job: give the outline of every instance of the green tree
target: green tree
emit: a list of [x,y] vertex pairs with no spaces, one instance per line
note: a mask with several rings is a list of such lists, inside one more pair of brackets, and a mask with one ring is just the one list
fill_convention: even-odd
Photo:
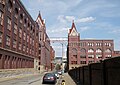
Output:
[[57,64],[55,68],[56,70],[60,70],[61,69],[61,65],[59,64]]

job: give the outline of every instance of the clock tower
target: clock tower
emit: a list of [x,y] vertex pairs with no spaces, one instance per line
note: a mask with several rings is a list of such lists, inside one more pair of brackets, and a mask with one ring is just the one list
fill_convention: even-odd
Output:
[[77,31],[74,21],[72,23],[72,26],[70,30],[69,29],[68,38],[68,58],[69,70],[71,68],[78,67],[78,66],[80,63],[79,59],[80,61],[80,35]]

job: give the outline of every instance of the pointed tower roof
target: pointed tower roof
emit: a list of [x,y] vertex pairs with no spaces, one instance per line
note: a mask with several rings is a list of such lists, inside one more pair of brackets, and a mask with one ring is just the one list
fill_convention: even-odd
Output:
[[74,28],[77,32],[76,27],[73,19],[72,24],[72,26],[70,30],[70,34]]
[[40,11],[39,12],[37,19],[39,18],[41,20],[42,24],[44,24],[44,20],[43,22]]
[[77,32],[75,24],[73,19],[72,23],[72,26],[69,32],[69,34],[74,36],[78,36],[78,32]]

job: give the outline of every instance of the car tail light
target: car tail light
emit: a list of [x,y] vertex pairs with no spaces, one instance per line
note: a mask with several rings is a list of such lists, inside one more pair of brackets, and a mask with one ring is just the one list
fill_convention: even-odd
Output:
[[54,80],[54,77],[49,78],[52,80]]

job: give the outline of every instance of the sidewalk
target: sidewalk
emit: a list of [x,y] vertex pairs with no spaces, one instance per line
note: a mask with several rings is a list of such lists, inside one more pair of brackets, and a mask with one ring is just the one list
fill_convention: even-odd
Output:
[[65,80],[65,85],[76,85],[76,84],[69,75],[68,73],[64,73],[63,76],[63,78],[61,79]]

